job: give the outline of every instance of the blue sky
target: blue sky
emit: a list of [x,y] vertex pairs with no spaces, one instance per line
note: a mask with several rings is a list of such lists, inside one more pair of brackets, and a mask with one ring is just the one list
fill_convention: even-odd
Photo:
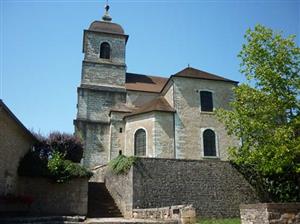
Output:
[[[284,35],[294,34],[298,35],[297,41],[299,46],[300,28],[300,1],[294,0],[247,0],[240,1],[226,0],[202,0],[161,1],[149,0],[145,1],[111,0],[110,4],[111,8],[110,13],[114,22],[121,24],[129,37],[127,45],[126,61],[129,72],[166,76],[176,73],[190,64],[190,66],[242,82],[246,79],[239,73],[239,62],[237,55],[241,48],[245,31],[259,23],[278,31],[283,31]],[[105,1],[99,1],[38,0],[0,0],[1,34],[0,57],[0,69],[1,75],[0,96],[13,112],[24,124],[29,129],[46,134],[54,130],[73,133],[73,120],[76,116],[77,87],[80,83],[82,55],[82,43],[83,29],[87,29],[90,23],[101,18]]]

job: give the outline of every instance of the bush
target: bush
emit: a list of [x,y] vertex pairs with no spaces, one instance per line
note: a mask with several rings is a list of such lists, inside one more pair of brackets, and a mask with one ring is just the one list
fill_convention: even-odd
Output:
[[47,168],[48,158],[48,157],[41,156],[40,151],[32,150],[30,150],[20,161],[18,168],[18,174],[21,176],[25,176],[38,177],[42,176],[45,177],[49,175],[49,172]]
[[79,139],[71,135],[55,132],[50,134],[48,138],[35,134],[39,141],[21,160],[19,164],[18,171],[19,176],[42,177],[50,178],[57,182],[64,182],[72,178],[83,177],[91,177],[92,173],[79,165],[78,163],[81,160],[83,152],[83,148],[81,143]]
[[54,179],[57,182],[64,182],[72,178],[81,177],[91,177],[92,173],[79,165],[69,160],[65,160],[61,152],[54,152],[48,162],[47,166],[50,174],[50,178]]
[[253,166],[243,164],[238,164],[233,162],[233,166],[237,168],[244,176],[248,181],[255,189],[259,196],[262,202],[295,202],[300,201],[300,174],[295,172],[291,169],[287,168],[286,167],[283,173],[271,175],[263,175],[259,172],[255,170]]
[[127,173],[130,169],[135,163],[137,159],[138,158],[133,156],[127,157],[125,156],[120,154],[119,156],[109,162],[109,166],[112,171],[116,174],[123,174]]

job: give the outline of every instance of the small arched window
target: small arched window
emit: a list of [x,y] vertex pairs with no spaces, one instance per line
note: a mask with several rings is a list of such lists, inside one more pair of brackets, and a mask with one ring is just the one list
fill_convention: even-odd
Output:
[[107,42],[103,42],[102,44],[101,42],[100,51],[100,58],[106,59],[110,59],[110,53],[111,51],[110,46]]
[[204,152],[204,156],[216,156],[216,136],[214,131],[210,129],[206,129],[203,133],[203,142]]
[[134,139],[134,155],[137,156],[145,156],[146,154],[146,134],[145,130],[141,129],[138,129],[135,134]]

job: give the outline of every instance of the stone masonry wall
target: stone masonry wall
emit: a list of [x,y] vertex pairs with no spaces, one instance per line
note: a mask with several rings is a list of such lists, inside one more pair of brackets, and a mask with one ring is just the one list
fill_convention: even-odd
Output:
[[124,92],[101,91],[97,91],[88,89],[81,88],[79,92],[78,101],[78,106],[77,119],[84,119],[92,121],[110,122],[109,121],[109,115],[110,109],[121,103],[125,103],[126,97],[126,93]]
[[84,148],[83,163],[82,161],[83,166],[92,169],[96,166],[103,165],[108,163],[109,154],[110,136],[110,128],[109,124],[101,123],[76,122],[76,134],[81,136],[84,140]]
[[20,159],[28,152],[35,141],[32,136],[28,135],[8,114],[4,109],[0,107],[0,195],[11,193],[11,194],[15,194],[17,189],[18,182],[18,178],[17,171]]
[[125,144],[125,150],[124,154],[129,156],[134,155],[134,137],[135,133],[138,129],[143,128],[146,132],[146,156],[149,157],[153,157],[155,152],[154,145],[154,123],[155,117],[153,113],[146,113],[148,114],[143,114],[135,116],[129,117],[127,118],[126,123]]
[[174,158],[174,130],[173,113],[159,112],[155,112],[155,126],[154,133],[155,157],[158,158]]
[[244,204],[240,206],[241,220],[242,224],[287,224],[285,223],[292,224],[300,224],[300,203],[265,203],[263,204]]
[[18,189],[18,194],[23,195],[29,196],[33,198],[33,202],[30,208],[30,212],[41,215],[87,215],[88,186],[88,178],[82,178],[74,179],[69,182],[61,184],[62,183],[54,183],[47,179],[43,178],[37,178],[21,177]]
[[198,217],[235,217],[239,216],[239,205],[242,203],[257,203],[258,199],[253,189],[243,177],[235,168],[231,166],[229,162],[214,160],[184,160],[168,159],[146,158],[140,158],[138,162],[133,169],[133,208],[153,208],[184,204],[192,204],[196,211]]
[[229,109],[229,103],[233,98],[233,94],[232,90],[233,84],[228,82],[214,81],[188,78],[174,77],[174,102],[176,111],[175,118],[175,136],[176,158],[183,159],[203,159],[203,143],[202,134],[205,129],[209,128],[213,129],[216,135],[217,156],[222,160],[227,160],[228,158],[227,150],[229,146],[234,146],[239,144],[238,140],[230,136],[228,136],[223,124],[217,120],[214,112],[202,112],[200,106],[200,90],[213,91],[213,101],[214,109],[219,108]]
[[166,92],[164,96],[167,101],[170,105],[170,106],[174,107],[174,97],[173,99],[174,93],[174,85],[171,85],[167,91]]
[[131,171],[127,174],[118,175],[114,174],[108,167],[106,174],[105,175],[105,183],[106,187],[110,193],[121,212],[125,218],[131,218],[132,216],[132,206],[133,190],[132,185],[133,187],[132,178],[132,168]]
[[[125,50],[126,52],[125,37],[123,36],[111,35],[102,33],[87,31],[85,31],[84,47],[85,51],[85,60],[87,61],[98,62],[111,62],[117,64],[125,64]],[[107,42],[110,44],[111,48],[111,59],[109,60],[100,58],[100,46],[102,42]]]
[[111,160],[115,158],[119,155],[119,151],[121,150],[123,154],[125,147],[125,123],[122,118],[123,118],[124,115],[121,113],[115,112],[111,112],[110,134],[111,136],[110,147],[110,151],[109,160]]
[[149,102],[159,96],[159,94],[157,93],[147,92],[135,91],[131,91],[127,90],[127,96],[126,103],[129,105],[131,105],[139,107]]
[[82,84],[101,85],[117,86],[124,87],[125,81],[125,77],[126,67],[124,66],[115,66],[117,65],[106,63],[108,64],[100,64],[92,62],[93,63],[84,61],[82,67]]

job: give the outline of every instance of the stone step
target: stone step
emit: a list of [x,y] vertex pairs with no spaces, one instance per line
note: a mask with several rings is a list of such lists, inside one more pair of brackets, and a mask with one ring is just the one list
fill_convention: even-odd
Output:
[[87,216],[91,218],[110,217],[122,217],[122,215],[120,211],[107,189],[104,183],[93,182],[89,182],[88,199],[88,214]]
[[4,218],[0,218],[0,223],[3,224],[47,224],[61,223],[59,224],[66,223],[71,224],[84,223],[82,222],[86,219],[85,218],[84,216],[45,216],[41,217],[18,217]]
[[141,219],[134,219],[116,218],[90,218],[85,221],[85,224],[149,224],[178,224],[180,223],[176,220],[159,220]]

